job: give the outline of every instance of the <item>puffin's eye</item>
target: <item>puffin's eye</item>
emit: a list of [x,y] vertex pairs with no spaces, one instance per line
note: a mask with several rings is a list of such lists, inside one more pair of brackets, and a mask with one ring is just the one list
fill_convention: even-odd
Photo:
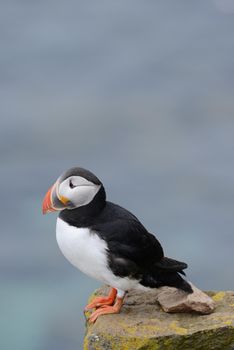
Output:
[[75,187],[76,187],[72,182],[71,178],[69,181],[69,187],[73,189]]

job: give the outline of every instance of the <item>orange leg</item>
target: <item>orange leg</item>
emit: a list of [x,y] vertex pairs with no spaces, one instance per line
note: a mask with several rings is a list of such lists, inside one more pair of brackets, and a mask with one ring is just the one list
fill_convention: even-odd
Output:
[[99,316],[107,314],[112,314],[119,313],[122,306],[124,297],[120,298],[121,297],[117,297],[114,305],[112,306],[105,305],[101,307],[92,313],[88,320],[90,323],[94,323],[97,319]]
[[115,288],[111,288],[110,292],[109,292],[108,296],[102,296],[94,298],[94,300],[85,307],[85,311],[87,311],[91,309],[96,308],[107,305],[113,305],[116,297],[117,291]]

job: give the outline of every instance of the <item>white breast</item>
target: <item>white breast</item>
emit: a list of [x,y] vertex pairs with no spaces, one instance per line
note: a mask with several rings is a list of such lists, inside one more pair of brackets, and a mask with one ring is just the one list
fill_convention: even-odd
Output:
[[56,234],[57,242],[61,251],[68,260],[72,264],[86,274],[92,277],[107,283],[106,279],[109,274],[106,249],[108,248],[104,240],[100,239],[97,234],[93,233],[87,228],[79,228],[69,225],[65,222],[59,218],[57,219]]
[[126,277],[122,278],[114,275],[108,266],[107,253],[107,245],[105,241],[98,237],[98,235],[87,228],[79,228],[71,226],[59,218],[57,219],[56,234],[57,242],[61,251],[68,261],[87,275],[96,279],[117,289],[118,289],[118,295],[122,291],[133,289],[138,289],[140,286],[137,280],[133,280]]

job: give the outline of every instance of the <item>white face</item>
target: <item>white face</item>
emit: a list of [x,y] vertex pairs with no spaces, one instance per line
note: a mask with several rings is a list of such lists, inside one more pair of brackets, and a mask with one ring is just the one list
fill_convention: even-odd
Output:
[[78,207],[86,205],[91,202],[99,190],[101,186],[102,185],[97,185],[80,176],[70,176],[62,182],[60,183],[56,189],[58,196],[59,197],[63,197],[71,202],[74,206],[74,207]]

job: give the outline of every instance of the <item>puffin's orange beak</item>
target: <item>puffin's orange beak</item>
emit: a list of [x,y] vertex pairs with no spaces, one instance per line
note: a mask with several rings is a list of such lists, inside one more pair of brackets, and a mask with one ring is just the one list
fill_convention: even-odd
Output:
[[42,207],[42,213],[45,214],[49,212],[52,212],[57,210],[53,207],[52,198],[52,193],[54,186],[54,185],[50,187],[45,196],[43,200]]
[[66,208],[71,204],[69,200],[65,197],[59,194],[57,189],[58,183],[58,181],[56,181],[54,185],[50,187],[45,196],[43,200],[42,206],[42,210],[43,214],[45,214],[49,212],[58,211],[62,210]]

